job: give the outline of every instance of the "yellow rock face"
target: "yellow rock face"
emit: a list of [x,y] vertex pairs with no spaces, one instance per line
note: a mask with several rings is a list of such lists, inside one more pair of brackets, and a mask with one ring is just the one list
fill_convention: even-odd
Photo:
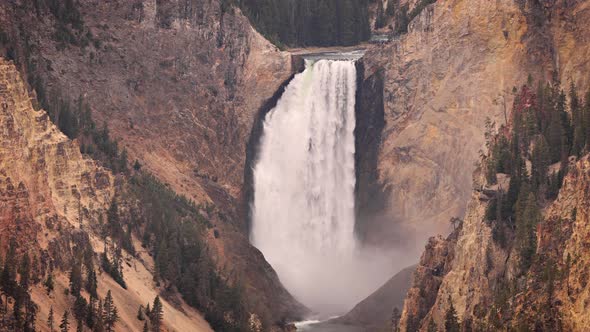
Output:
[[[533,8],[511,0],[500,1],[472,0],[440,0],[427,8],[411,22],[408,33],[385,45],[372,45],[364,58],[366,78],[384,67],[385,127],[383,131],[378,166],[380,184],[389,192],[387,218],[381,218],[369,227],[368,236],[373,242],[382,243],[401,238],[410,239],[406,246],[419,251],[428,235],[449,232],[449,217],[463,215],[471,190],[471,175],[480,150],[484,148],[484,122],[488,117],[499,126],[505,122],[505,114],[509,115],[513,99],[512,88],[522,86],[530,73],[534,80],[550,80],[556,68],[563,86],[567,87],[572,78],[584,92],[587,81],[590,29],[584,22],[589,16],[588,3],[583,1],[565,6],[559,1],[541,5],[545,11],[541,10],[543,26],[534,22]],[[412,231],[415,237],[407,237]]]
[[13,63],[0,58],[0,154],[0,227],[6,231],[1,232],[2,244],[6,245],[10,237],[16,236],[18,241],[30,244],[35,241],[43,248],[52,237],[51,232],[39,232],[42,228],[53,229],[57,227],[78,227],[95,222],[99,214],[107,208],[113,193],[113,175],[80,153],[78,145],[71,141],[53,125],[45,111],[34,109],[28,92],[20,76]]

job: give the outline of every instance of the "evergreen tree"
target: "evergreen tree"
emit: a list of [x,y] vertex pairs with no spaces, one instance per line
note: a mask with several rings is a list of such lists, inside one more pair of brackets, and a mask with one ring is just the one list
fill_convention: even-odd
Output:
[[575,85],[572,80],[570,87],[569,95],[570,103],[570,112],[572,121],[573,133],[573,138],[571,154],[579,156],[582,152],[584,148],[586,135],[585,131],[586,131],[585,125],[583,108],[578,97],[577,90]]
[[532,155],[532,178],[531,180],[535,190],[537,192],[540,187],[544,186],[547,182],[547,173],[550,160],[550,152],[545,139],[541,136],[537,141],[534,147]]
[[536,197],[534,193],[530,191],[528,183],[525,183],[522,187],[519,193],[517,202],[515,206],[516,226],[516,245],[519,250],[522,266],[522,268],[526,270],[530,265],[536,249],[536,238],[535,231],[537,223],[540,221],[540,213]]
[[84,297],[80,295],[79,294],[76,298],[74,305],[74,316],[78,322],[86,318],[87,316],[88,303]]
[[161,325],[163,318],[163,308],[159,296],[156,296],[153,303],[153,308],[151,312],[151,319],[152,331],[155,332],[159,332],[161,327]]
[[409,8],[408,10],[408,5],[406,2],[400,9],[397,14],[395,26],[395,33],[398,34],[402,34],[407,33],[408,29],[409,19],[408,14]]
[[77,325],[76,332],[83,332],[84,328],[83,329],[84,324],[83,324],[82,320],[78,320],[77,323]]
[[27,290],[29,288],[31,269],[31,262],[28,253],[24,253],[19,269],[20,281],[20,285],[23,289]]
[[80,296],[80,292],[82,287],[82,276],[80,263],[76,261],[75,260],[70,271],[69,278],[70,293],[76,297]]
[[378,2],[377,0],[377,11],[375,23],[375,29],[380,29],[384,27],[386,23],[385,11],[383,7],[383,2],[379,0]]
[[95,325],[96,321],[96,316],[97,316],[96,312],[97,310],[96,305],[97,299],[93,296],[91,296],[88,305],[86,312],[86,314],[87,314],[85,319],[86,323],[87,326],[92,329]]
[[60,325],[59,324],[60,330],[62,332],[69,332],[69,325],[70,327],[69,318],[69,312],[70,311],[66,310],[63,315],[62,318]]
[[48,296],[54,289],[54,285],[53,276],[51,272],[50,272],[44,284],[44,285],[46,288]]
[[115,238],[120,239],[120,238],[122,231],[122,226],[121,226],[118,214],[118,206],[117,202],[115,198],[114,197],[109,208],[107,212],[107,220],[109,227],[110,234]]
[[119,172],[127,174],[128,172],[127,164],[128,162],[128,156],[127,151],[128,150],[124,149],[123,150],[119,156],[117,169]]
[[550,122],[547,130],[546,139],[548,144],[550,148],[551,156],[551,162],[553,163],[561,160],[562,155],[562,151],[564,151],[565,131],[563,127],[561,115],[559,111],[552,111],[550,115]]
[[[2,271],[2,275],[0,277],[0,285],[3,292],[6,298],[15,294],[16,282],[16,269],[15,271],[16,263],[16,240],[12,239],[9,246],[5,261],[4,267]],[[4,304],[7,305],[7,303]]]
[[47,325],[50,331],[51,332],[55,331],[54,330],[54,315],[53,306],[51,306],[50,309],[47,321]]
[[36,331],[36,318],[38,310],[38,306],[33,302],[28,294],[27,295],[26,301],[25,320],[23,330],[25,332],[32,332]]
[[460,326],[456,310],[455,309],[451,299],[449,295],[448,301],[450,306],[445,315],[445,331],[448,332],[460,332]]
[[32,274],[31,275],[31,280],[33,284],[38,284],[40,281],[40,264],[37,256],[34,256],[33,258],[31,270]]
[[144,323],[143,330],[143,332],[149,332],[148,324],[146,320]]
[[97,278],[96,273],[92,265],[87,267],[85,288],[88,293],[89,293],[91,297],[97,297]]
[[145,319],[143,311],[143,305],[140,304],[138,308],[137,318],[138,320],[143,321]]
[[109,289],[105,298],[103,308],[103,319],[106,332],[114,332],[114,327],[119,318],[117,309],[113,301],[112,295]]
[[99,299],[98,298],[97,305],[96,314],[94,318],[95,318],[94,331],[99,332],[103,332],[104,330],[104,321],[103,317],[104,311],[103,302]]
[[399,0],[388,0],[387,3],[386,11],[386,15],[389,17],[394,17],[395,13],[396,10],[399,5]]

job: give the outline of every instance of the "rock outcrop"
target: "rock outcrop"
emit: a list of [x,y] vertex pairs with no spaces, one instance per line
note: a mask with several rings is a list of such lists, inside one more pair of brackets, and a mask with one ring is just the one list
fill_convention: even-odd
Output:
[[[0,241],[3,253],[13,238],[16,242],[19,257],[26,252],[30,257],[41,258],[39,269],[32,271],[34,276],[53,275],[55,291],[50,295],[42,282],[31,287],[31,298],[38,304],[37,323],[39,331],[50,331],[45,323],[51,306],[58,318],[69,308],[71,300],[66,291],[70,286],[66,270],[74,257],[81,253],[75,251],[81,245],[91,245],[95,252],[100,252],[104,245],[102,236],[93,232],[107,212],[115,191],[115,178],[110,171],[100,166],[93,160],[81,154],[77,142],[69,140],[50,120],[46,112],[42,109],[36,110],[32,105],[37,102],[30,96],[15,64],[0,57],[0,170]],[[98,276],[98,293],[103,299],[109,289],[113,292],[120,317],[116,331],[142,331],[143,323],[137,320],[137,307],[153,300],[158,291],[153,276],[153,260],[144,252],[134,257],[125,254],[124,272],[128,289],[124,289],[105,273]],[[211,331],[210,327],[199,312],[178,298],[171,302],[162,298],[164,309],[164,328],[173,330]]]
[[58,91],[73,100],[81,95],[89,104],[98,123],[106,122],[112,134],[129,153],[131,160],[138,159],[145,169],[151,172],[175,191],[201,204],[213,204],[223,212],[224,217],[216,226],[222,236],[209,244],[220,270],[230,276],[240,276],[246,285],[247,298],[279,320],[287,316],[298,317],[304,310],[282,286],[276,275],[261,253],[249,244],[242,192],[247,142],[259,108],[292,73],[290,54],[280,51],[256,32],[237,8],[224,1],[149,0],[108,2],[85,0],[75,2],[82,21],[81,33],[65,24],[74,42],[59,40],[61,20],[42,4],[37,11],[32,4],[1,3],[0,8],[0,23],[12,44],[12,50],[26,71],[44,86],[49,93]]
[[42,233],[41,229],[78,228],[97,221],[98,216],[106,210],[113,194],[113,177],[110,172],[97,165],[94,161],[81,155],[77,144],[69,140],[50,120],[45,111],[34,109],[26,87],[14,65],[0,57],[0,135],[2,143],[0,147],[0,194],[2,205],[0,209],[1,244],[5,247],[13,236],[24,246],[47,248],[47,243],[57,236],[56,232]]
[[513,100],[512,87],[520,85],[530,73],[535,80],[549,80],[555,75],[564,83],[572,79],[583,89],[587,86],[587,78],[580,73],[586,72],[588,47],[584,42],[590,35],[584,21],[588,14],[586,1],[486,1],[440,0],[426,7],[410,24],[408,33],[395,38],[387,44],[370,46],[364,58],[365,77],[369,78],[381,71],[384,78],[383,94],[385,126],[381,136],[377,170],[377,181],[381,189],[375,199],[384,201],[384,209],[370,213],[357,221],[362,235],[369,243],[406,247],[417,252],[429,234],[449,232],[448,220],[454,216],[462,216],[471,191],[471,175],[484,141],[483,131],[485,119],[489,118],[499,124],[504,124]]
[[493,329],[496,324],[515,327],[525,324],[546,330],[550,326],[567,331],[584,331],[590,328],[585,301],[590,290],[586,260],[588,253],[588,207],[590,203],[590,160],[588,155],[572,165],[557,199],[545,209],[543,220],[536,230],[537,241],[536,258],[529,270],[522,275],[519,268],[516,250],[500,243],[492,234],[493,230],[483,213],[488,203],[480,201],[475,193],[467,209],[467,215],[460,229],[446,239],[433,238],[427,246],[414,276],[413,284],[405,301],[400,327],[402,331],[426,331],[431,318],[440,329],[444,326],[446,313],[452,301],[460,320],[473,328],[488,326]]

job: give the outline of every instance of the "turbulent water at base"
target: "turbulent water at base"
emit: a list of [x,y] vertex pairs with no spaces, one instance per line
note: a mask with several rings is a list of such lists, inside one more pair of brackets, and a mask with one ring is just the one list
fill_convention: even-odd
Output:
[[289,291],[308,307],[324,314],[341,313],[349,308],[383,281],[384,272],[375,274],[370,264],[357,249],[354,233],[354,199],[355,177],[354,161],[355,145],[354,139],[355,117],[356,70],[354,61],[308,60],[304,71],[293,78],[274,109],[267,114],[259,149],[259,157],[254,169],[254,200],[252,208],[252,243],[261,250]]

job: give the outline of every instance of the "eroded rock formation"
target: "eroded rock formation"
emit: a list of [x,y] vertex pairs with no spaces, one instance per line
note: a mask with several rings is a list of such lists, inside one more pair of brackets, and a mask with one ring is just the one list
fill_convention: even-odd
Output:
[[564,83],[571,79],[584,89],[588,79],[581,74],[589,64],[585,60],[589,48],[583,43],[590,34],[584,20],[588,14],[586,1],[565,2],[550,1],[540,4],[534,1],[483,1],[441,0],[428,6],[410,23],[408,32],[383,45],[375,45],[369,48],[363,60],[365,67],[364,77],[368,78],[381,71],[384,78],[383,94],[385,126],[382,133],[379,153],[377,182],[381,189],[375,200],[383,200],[385,209],[366,213],[357,221],[362,235],[369,243],[386,244],[420,250],[428,234],[445,233],[449,231],[448,219],[454,216],[462,216],[471,191],[471,175],[484,141],[483,131],[485,119],[489,118],[499,125],[505,123],[513,101],[512,88],[521,84],[530,73],[535,80],[550,80],[554,75]]
[[11,51],[23,66],[23,70],[40,81],[48,93],[59,92],[72,101],[82,95],[89,104],[97,123],[106,122],[113,137],[120,139],[120,145],[128,150],[131,160],[138,159],[145,169],[151,172],[175,191],[203,204],[213,204],[224,213],[215,226],[220,237],[211,236],[209,245],[219,269],[227,275],[244,279],[249,300],[276,320],[300,315],[304,310],[283,288],[274,272],[261,253],[249,244],[242,192],[247,143],[258,109],[292,73],[290,55],[285,52],[281,52],[256,32],[238,9],[221,1],[121,1],[109,2],[87,0],[75,2],[82,20],[81,33],[66,23],[74,41],[60,40],[60,19],[42,4],[38,10],[30,3],[2,3],[0,14],[0,22],[12,45]]

